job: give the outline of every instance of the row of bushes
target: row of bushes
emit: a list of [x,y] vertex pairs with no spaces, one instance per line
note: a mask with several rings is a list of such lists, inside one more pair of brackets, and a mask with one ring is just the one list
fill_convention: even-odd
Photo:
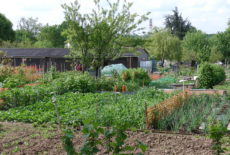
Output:
[[[68,92],[93,93],[97,91],[112,91],[116,85],[117,91],[121,91],[122,85],[126,85],[128,91],[136,91],[141,86],[140,83],[136,82],[137,78],[135,78],[135,81],[125,81],[119,78],[120,77],[114,78],[115,77],[108,78],[104,77],[97,79],[94,78],[87,73],[81,74],[83,73],[71,72],[60,73],[54,72],[48,72],[39,82],[43,83],[45,84],[31,87],[27,86],[22,88],[15,88],[5,91],[0,94],[0,97],[3,101],[3,103],[0,103],[0,109],[7,109],[18,106],[26,105],[35,103],[36,101],[40,101],[47,97],[54,95],[52,94],[60,95]],[[141,77],[136,71],[135,73],[135,77]]]

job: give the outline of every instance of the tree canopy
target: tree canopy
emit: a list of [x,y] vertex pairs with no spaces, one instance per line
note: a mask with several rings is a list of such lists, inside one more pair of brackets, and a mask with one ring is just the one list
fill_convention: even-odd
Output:
[[217,50],[219,50],[222,54],[224,58],[226,61],[230,61],[230,27],[228,28],[223,32],[218,33],[216,36],[216,44]]
[[68,41],[71,45],[72,51],[79,55],[82,60],[82,64],[86,63],[86,59],[92,58],[91,64],[97,71],[108,60],[112,59],[120,55],[120,49],[125,45],[124,40],[125,36],[129,35],[141,29],[137,26],[147,19],[148,13],[144,15],[140,16],[135,13],[130,13],[130,8],[132,7],[132,3],[128,3],[127,1],[123,1],[122,3],[118,0],[113,3],[107,2],[107,7],[102,7],[100,0],[94,0],[96,8],[97,9],[93,9],[90,14],[84,14],[80,12],[80,5],[77,0],[70,5],[64,4],[63,7],[64,8],[65,18],[68,23],[68,29],[64,33],[67,37]]
[[6,16],[0,13],[0,42],[1,40],[6,41],[8,40],[13,41],[15,37],[15,35],[14,31],[12,27],[13,26],[10,20],[5,17]]
[[33,17],[26,18],[22,17],[19,21],[17,26],[16,35],[16,41],[20,42],[25,41],[29,41],[27,40],[34,42],[36,41],[36,38],[38,34],[39,33],[42,26],[42,24],[38,22],[38,18],[31,18]]
[[200,63],[203,62],[209,61],[210,53],[211,51],[209,42],[208,38],[206,34],[200,31],[196,31],[194,32],[188,32],[184,38],[183,42],[183,46],[185,53],[184,53],[191,61],[191,59],[200,62]]
[[64,48],[65,44],[65,42],[66,38],[60,34],[64,31],[65,25],[64,27],[64,23],[60,24],[62,25],[55,25],[51,26],[47,25],[42,27],[40,30],[40,32],[37,37],[37,42],[35,44],[36,47],[45,48]]
[[170,30],[170,32],[180,38],[181,41],[184,37],[186,33],[187,32],[191,29],[193,28],[189,20],[187,19],[183,19],[182,15],[179,12],[177,7],[176,6],[174,10],[172,10],[173,14],[171,15],[166,15],[165,18],[165,27]]
[[178,37],[175,36],[171,34],[168,30],[164,29],[158,29],[150,35],[149,39],[147,42],[146,47],[150,53],[151,55],[160,60],[163,62],[165,61],[163,60],[173,60],[180,61],[181,57],[181,42]]

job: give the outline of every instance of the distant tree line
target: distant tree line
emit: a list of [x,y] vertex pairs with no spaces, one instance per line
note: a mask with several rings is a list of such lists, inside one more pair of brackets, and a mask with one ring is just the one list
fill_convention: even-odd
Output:
[[215,62],[220,61],[224,62],[228,64],[230,60],[230,26],[228,22],[229,27],[223,32],[218,33],[209,35],[199,30],[192,26],[192,25],[188,19],[183,19],[182,15],[183,14],[179,13],[177,6],[174,10],[172,10],[173,14],[165,16],[165,28],[153,28],[152,32],[148,35],[147,40],[145,43],[145,47],[147,48],[151,55],[152,55],[157,59],[162,61],[164,66],[164,60],[177,61],[177,62],[186,61],[191,61],[191,64],[207,62]]
[[11,22],[2,14],[0,14],[0,47],[11,48],[11,47],[26,48],[33,48],[31,47],[38,48],[62,48],[64,47],[66,38],[61,35],[62,31],[66,28],[66,22],[64,22],[59,25],[53,25],[51,26],[47,24],[48,25],[43,25],[39,23],[38,18],[31,18],[33,17],[26,18],[22,17],[19,21],[16,30],[13,30],[13,26]]

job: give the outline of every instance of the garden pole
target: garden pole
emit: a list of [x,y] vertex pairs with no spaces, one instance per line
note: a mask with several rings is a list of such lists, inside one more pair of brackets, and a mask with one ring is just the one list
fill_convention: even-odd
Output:
[[147,103],[145,101],[145,128],[148,129],[148,125],[147,116]]

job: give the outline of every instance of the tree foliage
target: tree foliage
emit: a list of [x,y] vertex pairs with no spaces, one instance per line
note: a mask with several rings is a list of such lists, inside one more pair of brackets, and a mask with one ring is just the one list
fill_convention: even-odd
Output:
[[210,55],[209,62],[214,63],[219,62],[217,61],[222,61],[224,58],[222,53],[218,47],[218,45],[217,45],[219,41],[218,42],[218,38],[216,34],[214,35],[212,35],[209,39],[211,51]]
[[218,33],[216,37],[217,37],[216,40],[216,46],[217,50],[221,52],[225,60],[228,61],[230,60],[230,40],[229,42],[230,38],[230,28],[227,29],[223,32]]
[[199,75],[198,80],[199,86],[200,88],[204,88],[208,89],[210,88],[212,89],[214,85],[216,85],[220,83],[226,79],[226,77],[224,69],[220,66],[214,64],[210,64],[206,62],[202,64],[199,70]]
[[13,26],[10,20],[5,17],[6,16],[0,13],[0,42],[1,40],[6,41],[8,40],[13,41],[15,37],[15,34],[12,27]]
[[123,42],[125,47],[144,47],[145,44],[147,40],[147,37],[146,36],[134,35],[127,35],[129,36],[125,36],[123,40],[124,40]]
[[[87,14],[80,13],[80,5],[77,0],[69,5],[65,4],[63,5],[65,16],[65,18],[68,23],[68,29],[64,33],[67,37],[68,41],[71,45],[72,53],[74,52],[73,56],[78,55],[81,59],[83,64],[87,64],[87,61],[91,65],[97,70],[102,66],[103,66],[106,61],[114,58],[120,54],[120,49],[125,45],[123,41],[124,37],[134,32],[139,30],[138,25],[147,19],[148,14],[140,16],[130,13],[130,9],[132,4],[125,1],[122,3],[118,0],[114,3],[107,1],[107,7],[102,7],[100,0],[95,0],[94,2],[97,9],[92,9],[91,13]],[[89,61],[90,58],[93,61]]]
[[187,55],[190,60],[192,59],[190,58],[196,59],[194,60],[200,62],[198,63],[209,61],[210,53],[211,52],[210,47],[209,41],[207,37],[203,32],[199,31],[194,31],[196,32],[188,32],[185,37],[183,41],[184,54]]
[[181,42],[178,37],[174,36],[168,31],[164,29],[159,29],[154,31],[152,35],[151,34],[147,43],[146,42],[146,47],[150,53],[151,55],[160,60],[163,62],[165,61],[163,60],[175,60],[180,61],[182,53],[181,52]]
[[182,40],[186,33],[187,32],[191,29],[193,28],[191,24],[188,20],[189,19],[185,19],[185,21],[182,16],[179,12],[177,7],[176,6],[174,10],[172,10],[173,14],[171,15],[166,15],[165,18],[165,27],[170,30],[170,32],[178,37]]
[[16,36],[16,40],[20,42],[23,41],[28,40],[32,41],[36,41],[36,38],[38,34],[39,33],[42,26],[42,24],[38,22],[38,18],[31,18],[33,17],[26,18],[22,17],[19,21],[17,27]]
[[70,4],[70,7],[66,4],[62,5],[62,6],[64,10],[65,18],[67,24],[67,28],[63,33],[63,37],[64,35],[67,39],[67,44],[68,42],[71,46],[70,47],[71,51],[69,55],[70,59],[71,57],[74,63],[76,60],[80,59],[81,64],[83,64],[83,69],[90,66],[90,61],[91,63],[92,56],[90,53],[90,46],[91,46],[89,41],[91,28],[87,20],[86,21],[87,15],[85,14],[81,14],[79,13],[80,5],[77,0],[75,2]]
[[34,44],[30,41],[18,42],[13,41],[15,42],[7,41],[3,41],[1,42],[0,43],[0,47],[3,48],[34,48]]
[[66,38],[61,35],[62,31],[64,31],[65,26],[62,24],[60,25],[55,25],[51,26],[47,25],[43,27],[40,29],[40,33],[38,34],[37,39],[38,40],[35,44],[36,47],[45,48],[64,48]]

